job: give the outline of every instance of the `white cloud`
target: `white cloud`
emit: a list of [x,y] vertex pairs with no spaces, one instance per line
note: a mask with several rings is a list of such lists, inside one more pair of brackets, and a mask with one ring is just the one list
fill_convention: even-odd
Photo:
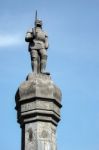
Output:
[[15,34],[11,35],[7,35],[3,34],[5,35],[0,35],[0,47],[4,47],[13,46],[17,46],[21,44],[22,44],[22,40],[23,38],[19,35],[13,35]]

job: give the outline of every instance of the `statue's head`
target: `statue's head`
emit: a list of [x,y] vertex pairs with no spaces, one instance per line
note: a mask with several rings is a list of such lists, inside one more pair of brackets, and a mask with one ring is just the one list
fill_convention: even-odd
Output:
[[35,27],[41,27],[42,29],[42,20],[37,19],[35,22]]

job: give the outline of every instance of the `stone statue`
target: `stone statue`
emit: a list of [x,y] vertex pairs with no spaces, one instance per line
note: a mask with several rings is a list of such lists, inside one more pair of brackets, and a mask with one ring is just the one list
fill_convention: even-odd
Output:
[[29,42],[29,50],[31,58],[31,62],[33,73],[44,73],[46,74],[45,70],[46,66],[47,58],[48,40],[47,32],[46,34],[42,29],[42,21],[38,19],[37,18],[37,10],[36,12],[35,23],[35,27],[30,30],[27,31],[25,39],[26,42]]
[[29,30],[26,34],[25,40],[29,43],[29,50],[31,57],[31,61],[33,72],[28,74],[25,81],[19,86],[15,96],[16,105],[15,109],[17,110],[17,120],[20,125],[21,129],[21,134],[22,139],[21,144],[21,150],[57,150],[56,133],[57,126],[59,121],[60,121],[60,110],[62,106],[61,104],[61,100],[62,96],[61,91],[51,78],[51,75],[47,72],[45,72],[45,70],[47,59],[48,39],[48,37],[46,33],[42,30],[42,21],[38,19],[37,18],[37,14],[36,12],[35,26],[33,29]]

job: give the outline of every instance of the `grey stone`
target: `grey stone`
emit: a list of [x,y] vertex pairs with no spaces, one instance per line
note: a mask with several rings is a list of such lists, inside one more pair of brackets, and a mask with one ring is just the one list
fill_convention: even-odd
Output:
[[46,73],[45,70],[47,59],[47,53],[46,51],[48,47],[48,37],[46,33],[42,30],[42,21],[41,21],[36,17],[34,29],[28,31],[25,38],[26,41],[29,42],[29,51],[31,56],[31,60],[32,68],[33,72],[29,74],[26,78],[26,82],[25,80],[19,87],[17,91],[15,96],[17,115],[17,120],[20,125],[22,132],[22,143],[21,150],[57,150],[56,137],[56,130],[58,123],[60,120],[60,110],[62,106],[61,103],[62,95],[60,89],[56,85],[51,78],[50,73]]
[[[25,150],[56,150],[56,128],[53,124],[45,122],[39,122],[41,121],[33,123],[26,124],[25,129],[25,142],[24,140],[25,144],[24,142],[25,146]],[[30,136],[28,131],[30,131],[28,130],[32,131],[32,142],[29,137]]]
[[60,89],[55,85],[50,76],[51,75],[41,74],[37,74],[31,73],[27,76],[26,81],[25,81],[20,85],[16,93],[15,100],[16,98],[16,106],[18,122],[20,123],[22,130],[22,150],[55,150],[57,149],[56,138],[56,128],[60,119],[61,98],[62,95]]
[[61,97],[61,92],[59,88],[55,85],[53,81],[52,81],[50,76],[43,74],[35,74],[31,73],[33,74],[29,74],[26,81],[21,84],[18,90],[19,90],[19,94],[20,100],[21,101],[25,99],[33,98],[37,97],[49,99],[54,99],[58,102],[60,103]]
[[18,111],[18,122],[22,124],[22,123],[27,122],[40,120],[44,121],[48,121],[54,123],[56,126],[60,118],[61,98],[61,92],[60,90],[54,83],[51,79],[51,77],[45,74],[36,74],[32,73],[28,75],[26,81],[22,83],[18,89],[17,93],[16,94],[16,109],[21,111]]
[[31,63],[33,72],[38,73],[46,73],[43,71],[45,71],[47,59],[47,54],[48,44],[49,46],[48,41],[48,37],[47,33],[42,30],[42,21],[38,19],[37,20],[37,15],[36,13],[35,27],[27,31],[25,39],[25,41],[29,43],[29,50],[31,58]]

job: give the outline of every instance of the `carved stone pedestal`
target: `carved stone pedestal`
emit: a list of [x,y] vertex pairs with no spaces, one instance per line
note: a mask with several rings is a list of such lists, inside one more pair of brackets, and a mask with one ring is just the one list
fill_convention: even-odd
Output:
[[56,128],[58,123],[60,119],[61,98],[61,92],[59,88],[54,84],[49,75],[43,74],[36,74],[30,73],[32,74],[29,74],[25,82],[22,83],[18,89],[16,93],[16,98],[15,96],[16,102],[16,106],[18,122],[19,122],[22,129],[22,150],[56,150]]

